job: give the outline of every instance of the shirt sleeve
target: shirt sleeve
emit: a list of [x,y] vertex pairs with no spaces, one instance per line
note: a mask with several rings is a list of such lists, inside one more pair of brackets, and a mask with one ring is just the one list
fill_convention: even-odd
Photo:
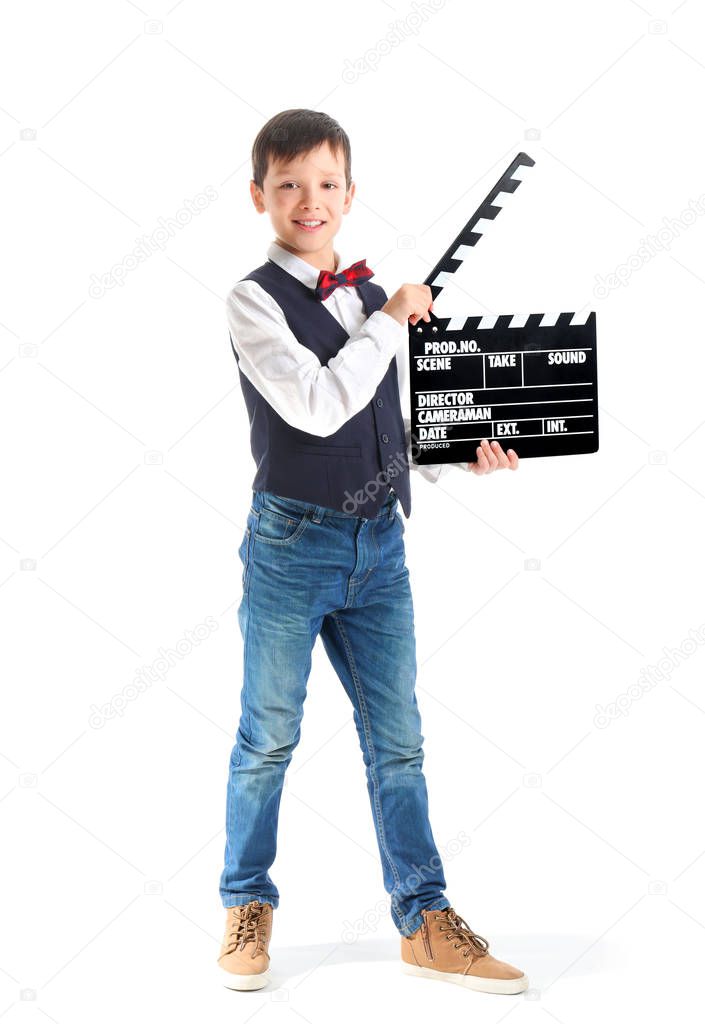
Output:
[[296,428],[323,437],[331,435],[370,402],[397,349],[408,337],[408,329],[381,309],[374,312],[348,340],[325,366],[309,348],[300,343],[289,327],[281,307],[256,281],[239,281],[226,298],[227,317],[232,345],[238,356],[240,369],[258,391],[285,421]]
[[407,338],[407,344],[401,347],[396,354],[398,383],[399,381],[400,401],[405,433],[407,458],[410,470],[415,470],[424,478],[435,483],[453,467],[466,471],[470,471],[470,464],[466,462],[461,462],[421,465],[416,464],[412,459],[411,432],[411,416],[409,382],[409,375],[408,330],[404,328]]

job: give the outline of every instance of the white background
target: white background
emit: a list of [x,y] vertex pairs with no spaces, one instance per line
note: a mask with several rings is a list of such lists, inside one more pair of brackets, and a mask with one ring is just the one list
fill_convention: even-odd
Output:
[[[0,1014],[4,1021],[122,1021],[128,1016],[295,1022],[471,1014],[475,1020],[588,1022],[603,1014],[692,1020],[705,951],[705,832],[701,811],[704,738],[703,643],[688,640],[704,623],[703,213],[672,226],[703,192],[702,96],[705,83],[705,18],[696,0],[497,3],[234,4],[115,2],[4,4],[0,49],[0,179],[3,199],[0,406],[2,417],[0,588],[4,662],[0,738],[1,907]],[[444,859],[450,901],[496,953],[529,973],[531,990],[516,997],[485,995],[404,976],[382,879],[352,709],[318,641],[302,733],[284,788],[274,879],[281,893],[271,946],[273,982],[259,993],[234,993],[218,987],[214,969],[225,917],[220,901],[227,764],[239,715],[242,649],[236,614],[241,591],[239,557],[253,474],[246,414],[227,333],[224,298],[233,283],[262,262],[273,231],[249,200],[250,148],[261,125],[278,110],[298,106],[325,110],[350,134],[357,193],[339,239],[366,259],[389,294],[405,281],[422,281],[517,152],[527,151],[537,163],[435,308],[438,315],[597,310],[601,435],[599,454],[522,461],[518,470],[481,477],[454,471],[435,486],[414,476],[414,509],[405,536],[415,602],[421,705],[432,827],[442,853],[463,833],[471,842]],[[109,704],[209,615],[218,627],[114,717],[97,728],[91,709]],[[218,194],[102,296],[90,293],[91,282],[127,262],[138,239],[151,238],[209,187]],[[622,284],[597,295],[595,283],[620,269]],[[640,259],[641,240],[660,235],[662,248]],[[619,717],[596,718],[598,707],[620,706]]]

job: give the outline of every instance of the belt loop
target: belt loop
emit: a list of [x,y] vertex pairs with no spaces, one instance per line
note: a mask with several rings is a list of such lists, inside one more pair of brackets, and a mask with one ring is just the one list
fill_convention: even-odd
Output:
[[325,513],[325,507],[317,505],[312,515],[312,521],[318,524],[321,522],[324,517]]

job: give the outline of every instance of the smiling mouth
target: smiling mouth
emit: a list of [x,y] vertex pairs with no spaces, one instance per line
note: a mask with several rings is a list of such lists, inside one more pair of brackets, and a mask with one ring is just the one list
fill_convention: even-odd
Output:
[[316,231],[327,222],[321,220],[311,219],[309,221],[303,220],[294,220],[293,222],[303,230],[306,231]]

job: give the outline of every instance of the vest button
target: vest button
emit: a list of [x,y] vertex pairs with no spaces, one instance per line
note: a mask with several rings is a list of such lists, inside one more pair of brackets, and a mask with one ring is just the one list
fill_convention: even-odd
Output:
[[376,403],[378,407],[382,407],[383,405],[384,404],[382,399],[381,398],[377,398]]
[[383,433],[381,436],[382,441],[386,444],[389,440],[389,436],[387,433]]

